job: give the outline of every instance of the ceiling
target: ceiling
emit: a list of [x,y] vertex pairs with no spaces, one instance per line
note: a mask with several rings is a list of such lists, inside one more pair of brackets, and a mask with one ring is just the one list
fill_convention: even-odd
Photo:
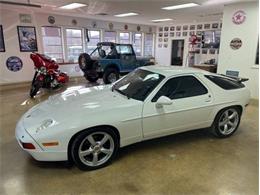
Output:
[[[101,20],[122,22],[129,23],[139,24],[156,25],[160,25],[163,23],[154,23],[150,21],[154,19],[169,18],[174,19],[168,22],[164,22],[163,24],[176,23],[201,22],[212,21],[217,21],[221,20],[222,16],[223,9],[225,4],[240,2],[248,2],[253,0],[74,0],[30,0],[30,3],[34,4],[38,4],[42,6],[42,8],[27,8],[36,12],[40,12],[65,15],[72,16],[84,17],[92,19]],[[182,4],[191,2],[200,4],[196,7],[169,11],[160,9],[163,7]],[[88,5],[88,6],[72,10],[62,10],[57,7],[59,7],[74,2],[83,3]],[[126,12],[135,12],[140,15],[135,16],[120,18],[114,17],[115,13],[116,14],[128,13]],[[11,7],[14,5],[8,5],[0,4],[1,7]],[[28,0],[19,0],[19,3],[28,3]],[[12,2],[17,2],[17,0],[5,0]],[[107,14],[109,15],[97,15],[103,13]]]

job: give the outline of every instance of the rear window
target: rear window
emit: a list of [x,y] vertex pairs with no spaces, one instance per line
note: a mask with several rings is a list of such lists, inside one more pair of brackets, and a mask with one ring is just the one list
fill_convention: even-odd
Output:
[[226,90],[238,89],[241,88],[245,87],[244,84],[238,82],[234,80],[228,78],[222,77],[211,75],[205,75],[205,77],[220,87]]

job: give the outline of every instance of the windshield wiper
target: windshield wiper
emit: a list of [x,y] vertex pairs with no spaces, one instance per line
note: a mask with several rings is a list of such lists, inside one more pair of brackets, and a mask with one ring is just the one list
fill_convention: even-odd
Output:
[[118,89],[112,89],[114,90],[121,94],[125,96],[129,99],[130,99],[130,96],[122,91]]

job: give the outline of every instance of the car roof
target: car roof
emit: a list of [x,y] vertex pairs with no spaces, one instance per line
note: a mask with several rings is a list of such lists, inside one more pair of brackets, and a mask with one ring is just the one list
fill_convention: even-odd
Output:
[[153,65],[149,66],[144,66],[140,68],[142,69],[158,73],[167,77],[174,76],[174,75],[189,74],[200,74],[209,75],[213,74],[209,72],[201,69],[188,67],[175,66],[157,65]]

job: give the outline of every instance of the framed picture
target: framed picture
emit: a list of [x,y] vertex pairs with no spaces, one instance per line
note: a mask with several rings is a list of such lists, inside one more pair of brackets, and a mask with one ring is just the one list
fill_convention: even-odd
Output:
[[176,31],[181,31],[181,26],[177,26],[176,29]]
[[189,35],[191,35],[189,36],[195,35],[195,31],[190,31]]
[[188,29],[188,25],[184,25],[183,27],[183,31],[189,30]]
[[159,35],[159,37],[163,37],[163,33],[159,33],[158,37]]
[[159,38],[158,41],[161,42],[162,42],[162,38]]
[[204,24],[204,29],[210,29],[210,24]]
[[164,38],[164,42],[168,42],[168,38]]
[[159,32],[162,32],[163,31],[163,27],[159,27]]
[[168,31],[169,29],[169,27],[164,27],[164,31]]
[[188,32],[182,32],[182,36],[185,37],[188,35]]
[[208,50],[209,49],[202,49],[202,54],[207,54]]
[[158,48],[162,48],[162,44],[158,44]]
[[165,32],[164,35],[164,37],[168,37],[168,32]]
[[194,53],[199,54],[200,54],[200,49],[198,48],[196,48],[194,52]]
[[197,36],[201,36],[202,35],[202,31],[197,31],[196,34]]
[[181,32],[176,32],[176,37],[180,37],[181,36]]
[[218,27],[218,23],[213,23],[212,25],[212,29],[217,29]]
[[190,25],[190,30],[195,30],[195,25]]
[[174,25],[173,27],[172,25],[170,28],[170,31],[174,31],[175,29]]
[[164,44],[164,48],[167,48],[168,46],[168,44]]
[[198,24],[197,26],[197,30],[201,30],[203,27],[203,25],[202,24]]
[[0,27],[0,52],[5,52],[5,45],[4,41],[3,28],[1,24]]
[[174,37],[174,32],[170,32],[170,37]]
[[20,51],[23,52],[29,52],[38,51],[37,44],[36,32],[35,27],[31,26],[17,26],[18,35],[19,41]]
[[210,49],[209,52],[209,54],[215,54],[216,50],[214,49]]

